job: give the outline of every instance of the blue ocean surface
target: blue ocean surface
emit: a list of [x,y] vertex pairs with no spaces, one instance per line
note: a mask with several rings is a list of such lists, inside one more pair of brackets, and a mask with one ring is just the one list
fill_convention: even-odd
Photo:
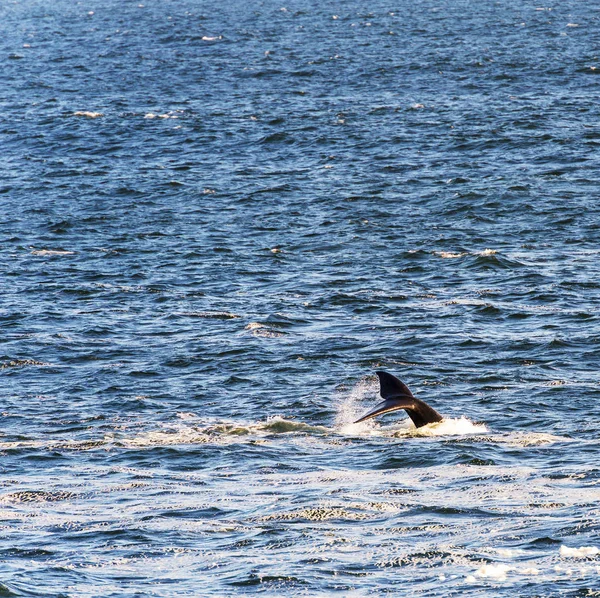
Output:
[[[88,597],[179,596],[586,596],[600,593],[600,7],[594,2],[534,0],[221,0],[2,0],[0,9],[0,596]],[[402,411],[356,425],[351,423],[378,402],[377,369],[393,373],[445,417],[442,422],[415,429]]]

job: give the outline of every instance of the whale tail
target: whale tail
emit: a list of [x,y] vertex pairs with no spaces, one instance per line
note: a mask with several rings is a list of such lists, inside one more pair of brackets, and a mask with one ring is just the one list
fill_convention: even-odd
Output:
[[384,371],[376,371],[380,384],[380,394],[384,401],[380,403],[354,423],[359,423],[377,416],[400,409],[405,409],[417,429],[430,423],[439,422],[444,418],[434,409],[424,402],[415,397],[404,383],[394,376]]

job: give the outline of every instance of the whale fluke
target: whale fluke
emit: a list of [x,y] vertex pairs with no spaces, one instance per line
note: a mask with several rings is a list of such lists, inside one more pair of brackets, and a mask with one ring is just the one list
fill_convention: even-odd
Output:
[[430,423],[439,422],[444,418],[434,409],[424,402],[414,397],[406,385],[396,377],[384,371],[376,371],[380,384],[380,394],[384,401],[380,403],[354,423],[358,423],[386,413],[400,409],[404,409],[407,413],[417,428],[424,426]]

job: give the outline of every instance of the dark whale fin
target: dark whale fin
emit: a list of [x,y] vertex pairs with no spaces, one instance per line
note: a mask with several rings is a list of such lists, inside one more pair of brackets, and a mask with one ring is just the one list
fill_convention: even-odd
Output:
[[376,374],[378,375],[380,384],[380,394],[383,399],[388,399],[402,396],[413,397],[412,393],[404,383],[396,377],[384,371],[377,371]]
[[404,409],[407,413],[417,428],[421,427],[430,423],[439,422],[444,418],[434,409],[422,401],[414,397],[406,385],[396,377],[384,371],[377,371],[380,383],[380,393],[384,401],[375,406],[372,410],[353,423],[358,423],[367,420],[379,415],[400,409]]

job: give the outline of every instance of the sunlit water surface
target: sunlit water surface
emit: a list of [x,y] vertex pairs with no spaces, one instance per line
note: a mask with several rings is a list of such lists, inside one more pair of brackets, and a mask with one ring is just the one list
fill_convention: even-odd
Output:
[[[0,4],[0,145],[0,342],[0,456],[0,596],[377,596],[586,596],[600,591],[600,389],[599,382],[600,134],[600,12],[594,3],[521,1],[321,2],[162,0],[122,1],[19,0]],[[377,401],[377,368],[396,374],[446,418],[417,431],[399,413],[357,425],[351,423]]]

